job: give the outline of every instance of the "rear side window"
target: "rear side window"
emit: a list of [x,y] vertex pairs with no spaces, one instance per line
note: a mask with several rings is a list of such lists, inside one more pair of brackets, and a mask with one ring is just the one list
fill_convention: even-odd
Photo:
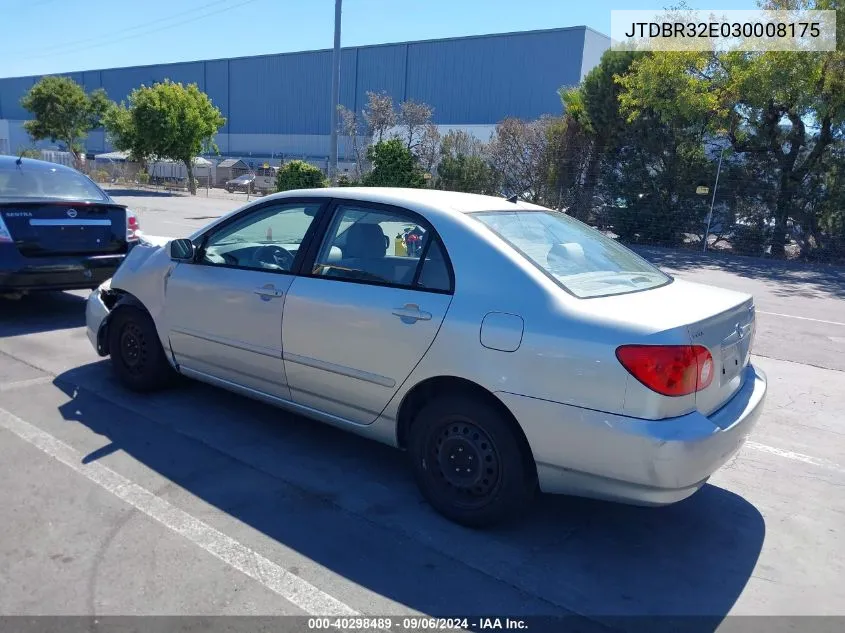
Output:
[[97,201],[109,200],[104,193],[89,179],[83,175],[76,172],[58,168],[36,169],[28,168],[25,161],[21,166],[10,169],[0,169],[0,198],[46,198],[64,200]]
[[473,213],[473,217],[479,220],[571,294],[579,298],[587,298],[622,294],[659,287],[671,282],[671,278],[632,251],[584,224],[559,211],[525,211],[489,212]]

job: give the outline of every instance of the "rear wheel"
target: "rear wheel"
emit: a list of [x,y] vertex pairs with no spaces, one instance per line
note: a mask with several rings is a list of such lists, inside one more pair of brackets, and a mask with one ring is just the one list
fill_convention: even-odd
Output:
[[530,455],[526,455],[521,442],[510,422],[500,411],[482,399],[463,395],[437,398],[423,407],[411,426],[409,437],[409,451],[416,480],[424,497],[436,510],[451,520],[470,527],[486,527],[517,516],[533,497],[536,490],[536,472]]
[[147,392],[163,388],[173,381],[177,374],[168,362],[151,317],[142,309],[132,306],[119,307],[110,320],[108,332],[109,350],[113,371],[122,384],[134,391]]

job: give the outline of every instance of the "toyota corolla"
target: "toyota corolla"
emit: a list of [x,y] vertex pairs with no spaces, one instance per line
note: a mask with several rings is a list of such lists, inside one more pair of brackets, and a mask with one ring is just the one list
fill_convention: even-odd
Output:
[[[756,316],[750,295],[674,279],[610,238],[560,212],[514,200],[441,191],[364,188],[332,188],[280,193],[240,208],[187,237],[137,246],[111,279],[90,295],[86,309],[89,338],[101,356],[110,355],[113,372],[126,387],[143,392],[163,387],[181,374],[404,449],[423,496],[443,515],[465,525],[480,526],[518,515],[538,490],[644,505],[666,505],[691,496],[739,450],[760,415],[767,389],[765,375],[749,362]],[[393,237],[412,226],[420,248],[406,249]]]

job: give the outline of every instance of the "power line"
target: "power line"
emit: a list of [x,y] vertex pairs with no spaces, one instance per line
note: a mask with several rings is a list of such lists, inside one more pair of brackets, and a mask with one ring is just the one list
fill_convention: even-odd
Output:
[[[204,10],[217,5],[226,4],[231,0],[216,0],[198,7],[153,20],[130,27],[109,32],[110,36],[119,35],[141,29],[187,15],[191,15],[200,10]],[[72,48],[90,43],[103,41],[103,37],[99,36],[69,42],[59,43],[44,47],[39,48],[39,52],[50,51],[54,51],[58,49]],[[44,2],[50,2],[54,0],[44,0]]]
[[116,39],[112,39],[95,44],[57,53],[50,53],[42,55],[30,55],[28,59],[34,59],[46,57],[51,57],[57,54],[67,55],[87,50],[109,46],[113,46],[124,41],[148,35],[194,22],[202,19],[233,10],[254,2],[258,0],[244,0],[243,2],[225,7],[216,11],[194,16],[189,19],[139,33]]

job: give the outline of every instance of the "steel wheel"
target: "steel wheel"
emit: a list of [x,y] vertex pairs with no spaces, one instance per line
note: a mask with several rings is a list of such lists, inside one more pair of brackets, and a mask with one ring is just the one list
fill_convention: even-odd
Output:
[[144,333],[136,323],[130,321],[125,324],[120,333],[120,347],[119,352],[121,360],[131,374],[140,375],[145,371],[148,357],[147,344]]
[[431,399],[416,415],[409,430],[408,451],[417,484],[426,500],[439,512],[451,520],[470,527],[484,527],[525,515],[524,510],[536,491],[536,470],[530,450],[515,420],[488,398],[480,394],[448,394]]
[[135,391],[144,392],[152,391],[168,385],[177,375],[167,360],[153,321],[147,312],[135,306],[117,307],[108,324],[108,348],[115,374],[124,385]]
[[438,430],[430,435],[426,453],[428,471],[452,502],[468,509],[483,506],[498,489],[501,477],[500,459],[493,441],[484,430],[471,421],[464,419],[457,419],[443,422]]

